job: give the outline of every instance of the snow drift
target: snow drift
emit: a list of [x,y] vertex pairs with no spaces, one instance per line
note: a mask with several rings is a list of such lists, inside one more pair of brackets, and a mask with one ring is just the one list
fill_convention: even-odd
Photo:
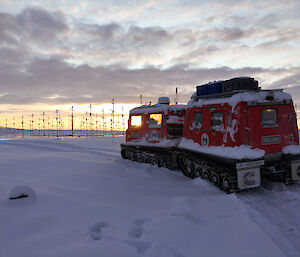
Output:
[[[278,188],[274,187],[268,190],[261,188],[238,194],[228,195],[201,179],[190,180],[178,172],[143,164],[135,163],[121,158],[119,145],[122,138],[105,138],[46,139],[0,140],[0,160],[1,164],[0,177],[0,256],[61,257],[78,256],[132,257],[136,256],[161,257],[236,256],[270,256],[274,257],[299,256],[300,225],[299,221],[300,205],[300,190],[299,185]],[[35,201],[9,201],[6,196],[17,185],[25,185],[39,193]],[[29,192],[18,187],[19,192]]]

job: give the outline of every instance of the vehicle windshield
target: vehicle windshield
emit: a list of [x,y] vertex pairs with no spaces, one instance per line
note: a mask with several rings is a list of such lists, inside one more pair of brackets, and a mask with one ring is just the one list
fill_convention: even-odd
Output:
[[162,122],[162,114],[150,114],[149,119],[149,127],[160,127]]

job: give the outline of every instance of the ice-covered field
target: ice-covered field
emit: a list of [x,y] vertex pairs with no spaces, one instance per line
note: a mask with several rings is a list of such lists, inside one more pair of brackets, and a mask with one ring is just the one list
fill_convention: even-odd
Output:
[[[122,138],[105,138],[32,139],[8,140],[0,140],[0,257],[77,257],[128,257],[141,256],[164,257],[197,257],[202,256],[259,257],[300,256],[300,185],[286,186],[279,184],[271,184],[267,187],[253,190],[244,193],[228,195],[201,179],[190,180],[178,172],[121,159],[119,147]],[[29,187],[34,190],[36,196],[14,200],[8,200],[13,189],[20,185]]]

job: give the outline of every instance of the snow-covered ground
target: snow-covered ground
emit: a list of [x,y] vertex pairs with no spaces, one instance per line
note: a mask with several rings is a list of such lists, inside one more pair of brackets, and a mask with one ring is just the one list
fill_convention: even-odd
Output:
[[[259,257],[300,256],[300,185],[286,186],[279,184],[271,184],[267,187],[252,190],[238,194],[226,194],[201,179],[190,180],[178,172],[121,159],[119,145],[123,138],[112,138],[108,137],[94,138],[41,138],[0,141],[0,257],[51,257],[59,256],[64,257],[128,257],[140,256],[163,257],[197,257],[202,256]],[[14,200],[8,200],[22,190],[31,197]]]

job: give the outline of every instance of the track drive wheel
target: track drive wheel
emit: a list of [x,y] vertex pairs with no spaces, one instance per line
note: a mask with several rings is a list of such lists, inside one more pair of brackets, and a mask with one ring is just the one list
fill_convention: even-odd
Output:
[[225,192],[230,193],[230,189],[231,189],[230,185],[229,180],[227,177],[223,177],[221,180],[221,184],[222,188]]
[[195,166],[195,165],[192,161],[188,160],[186,160],[185,163],[186,163],[184,171],[184,175],[188,177],[193,179],[194,178],[196,177]]
[[123,149],[121,151],[121,155],[123,159],[128,159],[127,154],[127,150]]
[[179,167],[184,174],[184,172],[185,166],[183,161],[184,157],[182,154],[179,154],[177,157],[177,162]]
[[213,184],[217,186],[219,186],[219,182],[220,180],[218,175],[214,173],[212,173],[210,179]]
[[138,157],[137,160],[137,162],[142,163],[144,163],[144,158],[142,157]]
[[130,152],[129,155],[130,156],[129,159],[133,161],[136,161],[137,159],[137,157],[135,153],[134,152]]
[[158,166],[158,162],[157,159],[152,159],[151,161],[151,165],[156,166]]
[[195,176],[198,177],[202,177],[202,172],[203,172],[202,168],[198,167],[197,167],[195,172]]
[[204,169],[202,172],[201,178],[203,179],[207,179],[210,180],[210,172],[208,170]]

